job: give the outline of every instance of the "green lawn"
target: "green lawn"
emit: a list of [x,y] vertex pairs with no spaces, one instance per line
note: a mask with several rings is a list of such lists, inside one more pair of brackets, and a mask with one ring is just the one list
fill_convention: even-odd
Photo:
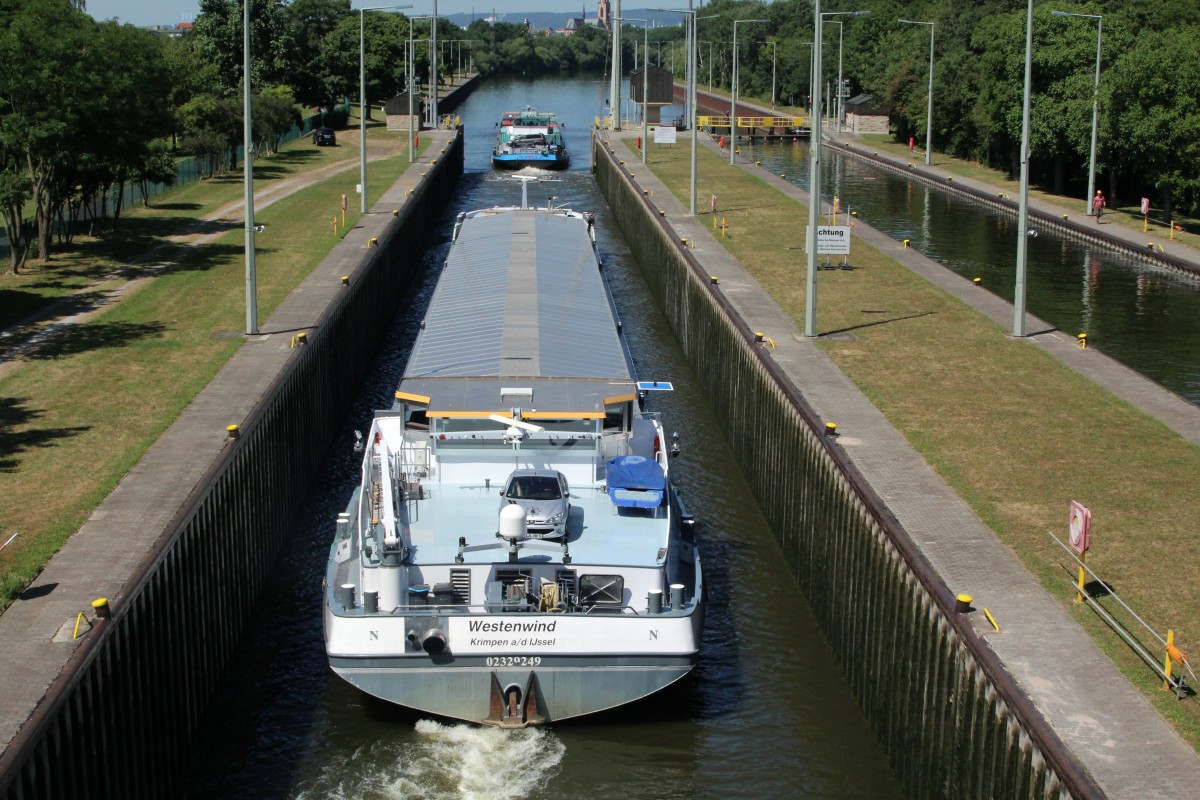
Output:
[[[1200,479],[1200,450],[1027,342],[1016,340],[988,318],[919,278],[888,257],[856,241],[853,271],[822,271],[819,331],[851,331],[851,338],[817,342],[942,477],[1100,643],[1122,670],[1194,746],[1200,744],[1200,699],[1178,702],[1091,611],[1070,602],[1073,570],[1046,532],[1065,536],[1069,501],[1078,499],[1093,509],[1095,543],[1088,564],[1161,633],[1173,628],[1184,653],[1200,654],[1200,592],[1200,559],[1194,547],[1195,527],[1185,510],[1193,506]],[[773,188],[703,149],[699,154],[698,195],[720,192],[730,235],[720,241],[795,320],[804,320],[804,269],[792,247],[802,240],[795,223],[800,208]],[[649,164],[686,206],[690,171],[688,148],[658,148]]]
[[[121,301],[63,335],[49,339],[16,363],[0,367],[0,534],[21,533],[0,562],[0,608],[6,607],[238,348],[244,323],[244,232],[238,225],[207,244],[164,251],[177,261]],[[4,291],[16,285],[60,298],[73,285],[87,285],[138,255],[161,245],[165,237],[188,229],[202,215],[242,196],[241,176],[228,176],[180,188],[157,198],[153,208],[133,210],[120,233],[101,239],[82,239],[74,249],[29,276],[4,276]],[[314,185],[255,213],[267,229],[255,239],[259,319],[264,320],[359,218],[357,203],[350,203],[345,226],[335,237],[330,224],[344,194],[353,199],[360,174],[355,167]],[[348,156],[357,161],[358,147],[315,148],[305,139],[255,166],[263,185]],[[407,148],[373,129],[379,151],[396,154],[370,165],[371,200],[376,200],[408,167]],[[139,274],[136,267],[105,283],[109,289]]]

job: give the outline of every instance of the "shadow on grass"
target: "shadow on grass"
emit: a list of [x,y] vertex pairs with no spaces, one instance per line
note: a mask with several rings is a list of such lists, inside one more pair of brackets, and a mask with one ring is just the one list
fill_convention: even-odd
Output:
[[25,354],[28,359],[47,360],[70,356],[99,349],[121,347],[131,342],[155,336],[163,332],[166,328],[160,321],[139,323],[127,322],[99,322],[75,325],[65,334],[48,336],[45,341],[36,344]]
[[91,425],[60,428],[39,428],[31,426],[45,412],[27,407],[27,398],[0,397],[0,473],[13,473],[17,471],[21,463],[20,455],[33,448],[49,447],[59,440],[80,434],[90,429]]
[[[902,321],[919,318],[936,314],[938,312],[926,311],[900,316],[849,326],[839,329],[827,331],[819,334],[824,337],[836,334],[844,333],[876,326],[889,324]],[[877,312],[863,312],[866,313],[879,313]]]

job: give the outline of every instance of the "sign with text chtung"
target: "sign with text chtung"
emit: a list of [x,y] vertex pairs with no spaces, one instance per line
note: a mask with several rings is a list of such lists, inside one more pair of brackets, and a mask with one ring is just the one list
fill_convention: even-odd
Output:
[[850,226],[817,226],[817,254],[848,255],[850,251]]

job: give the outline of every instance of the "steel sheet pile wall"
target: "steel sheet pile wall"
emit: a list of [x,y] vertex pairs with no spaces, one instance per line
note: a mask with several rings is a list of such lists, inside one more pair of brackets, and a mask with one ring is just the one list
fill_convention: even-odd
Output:
[[954,613],[952,595],[837,445],[821,435],[823,425],[729,305],[688,250],[680,248],[661,216],[599,139],[594,148],[594,168],[600,186],[628,241],[637,242],[636,254],[648,282],[719,416],[738,420],[738,435],[729,442],[844,670],[908,794],[915,798],[1011,797],[1028,798],[1091,797],[1095,787],[963,617]]
[[241,428],[241,437],[231,441],[130,583],[131,588],[73,657],[33,720],[24,727],[5,756],[9,764],[0,778],[2,800],[168,797],[189,738],[217,692],[261,590],[337,430],[350,407],[411,275],[421,267],[422,243],[444,208],[462,168],[462,140],[459,136],[433,173],[379,238],[379,247],[366,248],[345,292],[333,302]]

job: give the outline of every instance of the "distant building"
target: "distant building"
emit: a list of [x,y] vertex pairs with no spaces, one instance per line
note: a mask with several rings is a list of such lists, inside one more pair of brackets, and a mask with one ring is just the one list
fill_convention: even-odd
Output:
[[611,0],[598,0],[597,19],[597,25],[601,28],[607,30],[612,30],[612,9]]
[[870,94],[861,94],[845,102],[846,126],[851,132],[860,133],[888,133],[890,123],[889,110],[885,104]]

